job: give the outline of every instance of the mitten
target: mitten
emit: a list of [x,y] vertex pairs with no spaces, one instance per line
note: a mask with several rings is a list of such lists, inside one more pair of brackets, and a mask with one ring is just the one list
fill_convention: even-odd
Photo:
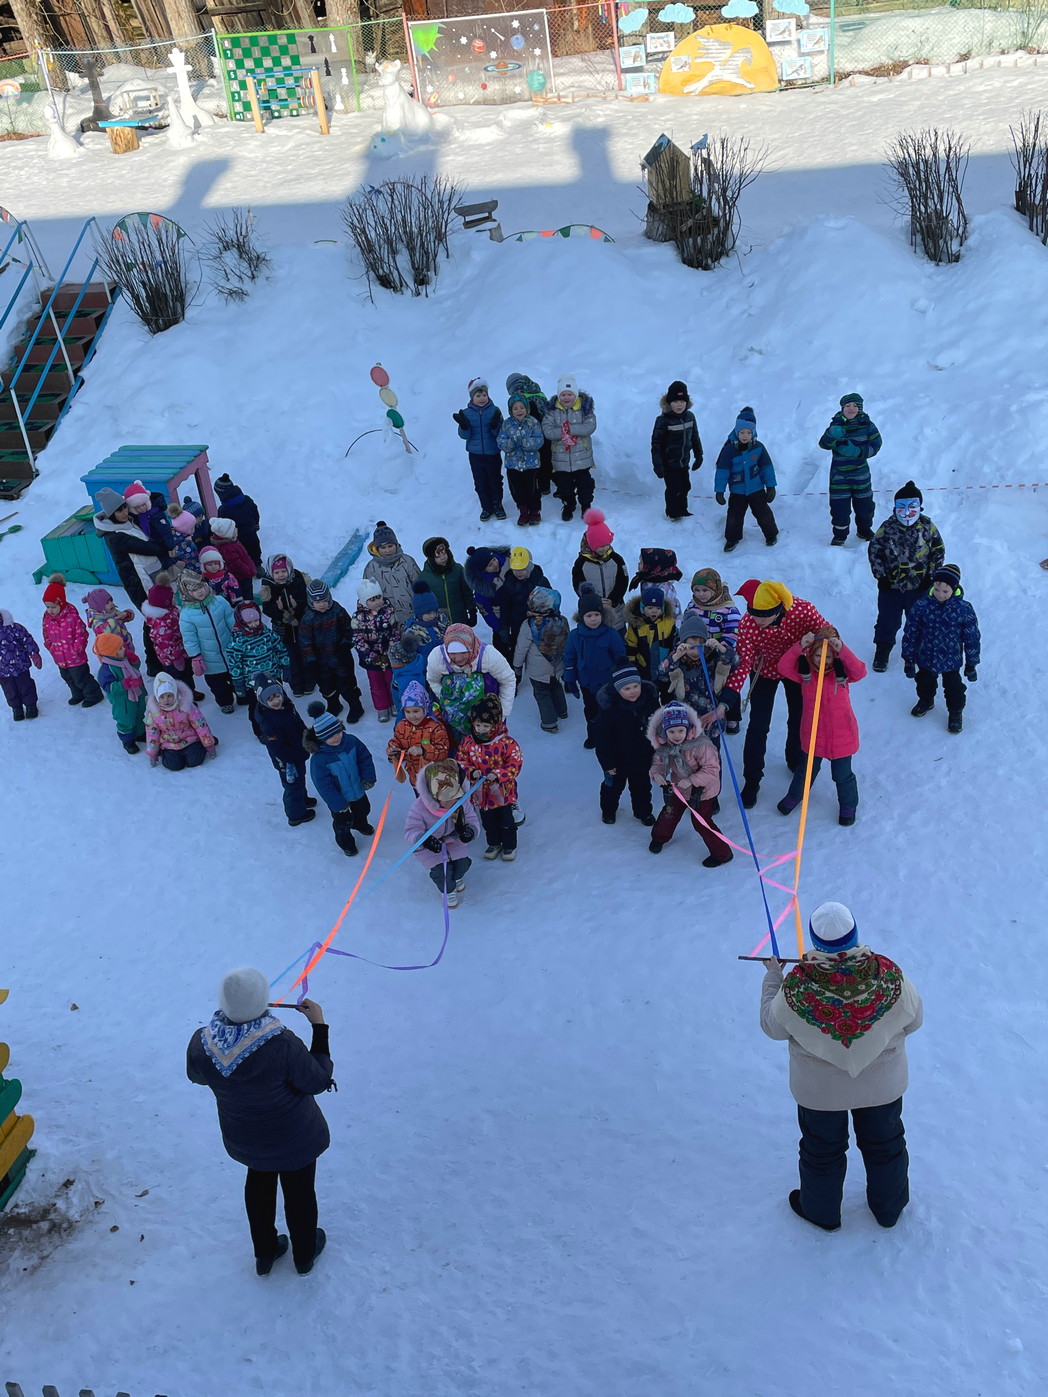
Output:
[[657,478],[662,479],[664,478],[664,468],[660,465],[654,465],[653,470]]
[[716,492],[715,497],[717,504],[723,507],[726,503],[725,495],[721,492]]
[[470,824],[465,824],[458,835],[462,843],[469,843],[476,837],[476,831]]
[[192,658],[192,670],[195,675],[203,675],[206,671],[206,665],[203,657],[198,655]]
[[910,660],[905,662],[904,667],[904,674],[907,679],[915,679],[917,672],[917,666],[915,661]]
[[775,487],[767,487],[766,492],[766,499],[769,504],[775,501],[776,495],[776,491]]
[[580,696],[579,686],[575,683],[570,683],[564,685],[565,692],[574,698],[578,699]]
[[561,427],[561,435],[562,443],[566,449],[570,450],[577,445],[577,438],[571,433],[568,422],[564,420]]
[[835,440],[839,440],[845,436],[845,427],[841,424],[832,423],[828,429],[827,435]]
[[373,788],[376,783],[373,781],[362,781],[362,787],[365,792]]
[[452,414],[453,421],[459,426],[465,429],[469,429],[469,420],[464,411],[460,410]]
[[692,465],[691,470],[693,473],[698,471],[701,467],[702,463],[701,461],[697,461]]
[[970,682],[976,682],[978,678],[976,664],[969,663],[965,668],[965,678]]
[[236,702],[238,706],[246,706],[249,702],[249,695],[246,693],[236,693]]
[[432,836],[430,836],[423,841],[422,847],[428,851],[438,855],[442,852],[442,846],[439,840]]
[[32,656],[32,663],[35,668],[40,669],[42,668],[42,659],[41,654],[37,653]]

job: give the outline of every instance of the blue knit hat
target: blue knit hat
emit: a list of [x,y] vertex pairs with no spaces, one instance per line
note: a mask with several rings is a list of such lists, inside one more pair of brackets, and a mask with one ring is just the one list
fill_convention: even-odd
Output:
[[344,726],[338,717],[328,711],[323,701],[315,700],[308,705],[307,713],[313,720],[313,731],[319,740],[324,741],[337,731],[344,732]]
[[829,901],[822,904],[812,912],[809,922],[809,929],[814,947],[818,950],[832,953],[850,949],[858,945],[858,932],[854,917],[846,906],[838,902]]
[[746,406],[739,411],[735,426],[736,435],[741,428],[749,429],[756,437],[756,419],[753,407]]
[[417,580],[413,585],[413,610],[416,618],[421,619],[424,615],[439,611],[439,606],[436,596],[429,589],[427,584]]
[[679,727],[690,729],[692,724],[691,718],[684,704],[672,703],[665,706],[663,710],[660,727],[664,733],[670,729]]
[[662,588],[655,585],[648,585],[643,588],[641,594],[642,607],[654,606],[663,607],[665,602],[665,594]]

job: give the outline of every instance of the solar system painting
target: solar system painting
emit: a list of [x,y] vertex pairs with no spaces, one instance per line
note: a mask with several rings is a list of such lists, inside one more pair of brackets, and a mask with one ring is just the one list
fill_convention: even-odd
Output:
[[552,95],[554,90],[552,61],[546,10],[534,10],[409,23],[418,83],[417,98],[428,107],[526,101],[537,95]]

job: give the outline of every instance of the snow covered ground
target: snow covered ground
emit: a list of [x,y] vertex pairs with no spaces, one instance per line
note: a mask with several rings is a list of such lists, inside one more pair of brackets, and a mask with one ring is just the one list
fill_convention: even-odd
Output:
[[[411,162],[368,163],[372,118],[340,121],[326,143],[303,121],[265,134],[220,127],[196,152],[170,153],[160,137],[118,162],[95,137],[84,160],[49,166],[35,141],[0,150],[5,205],[28,217],[56,263],[82,218],[151,207],[197,231],[214,209],[250,202],[275,248],[275,277],[240,308],[205,299],[185,324],[151,341],[121,309],[18,514],[25,530],[0,544],[2,604],[39,631],[38,538],[84,502],[81,473],[126,442],[200,442],[261,504],[265,544],[318,573],[355,527],[388,519],[411,554],[435,531],[465,546],[519,537],[515,525],[481,526],[451,416],[474,373],[576,374],[597,401],[599,497],[628,564],[642,545],[675,545],[685,573],[712,562],[732,584],[768,573],[815,602],[868,661],[875,596],[863,550],[831,550],[819,434],[842,391],[859,388],[886,441],[874,469],[881,519],[898,484],[915,477],[983,623],[984,657],[960,738],[946,736],[943,708],[916,724],[900,663],[858,685],[860,820],[841,831],[827,772],[814,791],[801,888],[804,910],[830,896],[850,903],[868,940],[903,963],[926,998],[907,1102],[913,1203],[893,1233],[867,1214],[855,1164],[839,1235],[807,1229],[788,1212],[797,1136],[783,1047],[762,1038],[757,1021],[760,968],[739,963],[764,926],[752,865],[702,870],[700,842],[683,830],[656,862],[629,813],[603,828],[578,708],[558,736],[543,735],[526,688],[510,721],[524,748],[522,855],[514,866],[476,866],[439,968],[401,975],[331,958],[310,983],[328,1013],[340,1092],[322,1101],[334,1135],[318,1177],[329,1248],[311,1279],[253,1276],[240,1198],[242,1171],[222,1154],[211,1098],[183,1078],[184,1044],[211,1011],[222,971],[246,960],[274,975],[333,924],[359,868],[335,851],[326,819],[289,831],[273,773],[239,712],[227,719],[205,704],[223,745],[218,761],[176,777],[120,752],[107,709],[73,712],[47,659],[39,723],[0,723],[6,914],[0,1022],[39,1148],[15,1210],[38,1210],[52,1225],[0,1230],[0,1379],[180,1397],[265,1392],[275,1397],[539,1397],[799,1397],[812,1391],[1026,1397],[1041,1390],[1045,1368],[1045,1123],[1038,1043],[1045,1005],[1035,969],[1043,894],[1044,493],[975,488],[1044,477],[1047,254],[1012,212],[1007,124],[1041,96],[1041,74],[983,73],[943,82],[683,104],[465,113],[451,141]],[[461,234],[431,300],[367,300],[336,238],[343,195],[408,167],[454,173],[475,197],[498,194],[504,229],[598,222],[617,242],[501,244]],[[774,166],[746,196],[739,260],[704,276],[639,237],[636,162],[664,127],[683,142],[722,128],[769,140]],[[748,402],[779,470],[781,542],[772,553],[753,534],[726,560],[707,466],[686,526],[666,524],[645,446],[660,392],[677,375],[690,384],[709,459]],[[954,122],[976,141],[968,188],[973,235],[960,265],[934,269],[914,256],[883,197],[882,145],[900,128]],[[355,906],[336,944],[397,965],[431,958],[441,939],[439,899],[414,863]],[[762,854],[792,849],[797,826],[773,808],[786,786],[779,715],[753,831]],[[368,369],[379,359],[389,371],[419,458],[354,436],[381,421]],[[550,513],[525,541],[566,595],[580,530]],[[408,791],[397,787],[372,878],[399,856]],[[380,757],[388,732],[369,715],[356,730]],[[739,840],[742,822],[725,801],[724,830]],[[356,570],[338,592],[352,606]]]

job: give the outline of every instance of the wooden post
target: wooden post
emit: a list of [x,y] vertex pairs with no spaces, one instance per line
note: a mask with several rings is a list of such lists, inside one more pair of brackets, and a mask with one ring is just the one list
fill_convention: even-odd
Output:
[[314,94],[319,125],[321,134],[328,135],[330,131],[326,109],[326,104],[320,78],[319,68],[312,68],[311,73],[311,81]]
[[129,153],[140,149],[140,144],[137,132],[133,127],[108,126],[106,129],[112,152],[116,154]]
[[247,73],[246,78],[249,101],[256,131],[261,134],[265,132],[254,79],[252,73]]

